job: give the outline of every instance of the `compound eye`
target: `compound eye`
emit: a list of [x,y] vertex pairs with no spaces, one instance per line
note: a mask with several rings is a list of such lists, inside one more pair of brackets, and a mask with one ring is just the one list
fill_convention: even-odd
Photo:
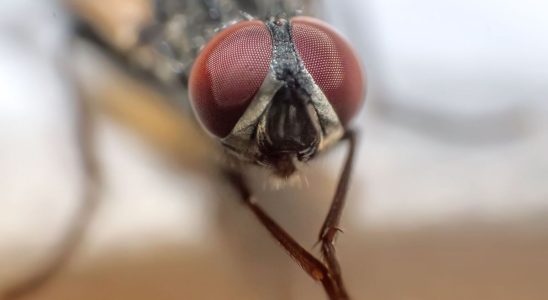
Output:
[[229,27],[218,33],[205,47],[197,58],[191,72],[189,80],[189,94],[192,105],[199,119],[206,129],[218,137],[224,137],[228,135],[243,114],[261,86],[267,75],[272,57],[272,42],[270,32],[263,22],[256,20],[252,21],[243,21]]
[[292,38],[298,53],[306,68],[332,105],[343,125],[347,124],[354,116],[360,107],[365,97],[365,75],[357,55],[347,40],[324,22],[310,17],[295,17],[291,19],[292,33]]

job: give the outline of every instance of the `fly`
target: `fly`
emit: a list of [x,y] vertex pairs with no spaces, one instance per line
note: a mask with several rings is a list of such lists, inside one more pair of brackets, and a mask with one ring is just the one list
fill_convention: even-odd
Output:
[[[143,26],[133,44],[122,46],[104,36],[91,24],[86,32],[125,60],[130,62],[143,72],[152,75],[167,86],[178,86],[188,90],[188,99],[196,117],[206,131],[225,149],[228,159],[234,163],[222,167],[222,173],[237,191],[240,197],[261,223],[299,265],[315,280],[321,283],[330,300],[349,299],[335,253],[334,240],[337,234],[349,184],[356,143],[356,134],[348,125],[362,105],[365,94],[365,76],[359,59],[351,44],[329,25],[318,19],[301,15],[295,8],[306,7],[302,1],[218,0],[156,0],[154,20]],[[297,242],[256,203],[242,170],[249,164],[262,166],[284,181],[290,181],[296,176],[299,166],[342,142],[348,142],[349,148],[329,211],[319,233],[323,261],[316,258]],[[45,282],[62,261],[54,267],[15,288],[12,299],[24,294]]]
[[344,140],[350,141],[350,149],[331,208],[319,235],[325,264],[317,260],[288,235],[253,202],[252,193],[246,185],[244,176],[239,169],[227,169],[226,175],[240,191],[241,197],[262,223],[298,263],[315,279],[322,283],[330,299],[348,299],[336,257],[333,242],[338,229],[351,169],[355,144],[355,133],[346,126],[360,106],[364,96],[364,76],[357,56],[347,41],[328,25],[315,18],[298,16],[288,19],[283,16],[276,16],[263,20],[247,20],[239,22],[219,32],[204,48],[194,63],[189,80],[189,97],[197,117],[205,128],[220,141],[230,155],[240,162],[256,164],[269,168],[274,174],[285,179],[290,179],[297,171],[297,162],[308,162],[319,153]]

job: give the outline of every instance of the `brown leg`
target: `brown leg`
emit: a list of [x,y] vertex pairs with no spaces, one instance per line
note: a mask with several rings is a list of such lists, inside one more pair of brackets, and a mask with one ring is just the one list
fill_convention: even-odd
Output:
[[68,261],[80,243],[99,201],[98,191],[99,179],[99,173],[95,158],[93,138],[94,140],[92,116],[89,108],[82,98],[78,104],[78,142],[77,146],[80,152],[83,172],[85,173],[84,192],[84,198],[81,206],[74,216],[67,233],[63,240],[57,245],[57,249],[54,256],[49,263],[42,269],[38,271],[30,277],[18,283],[5,292],[0,299],[10,300],[19,299],[33,293],[50,281]]
[[354,131],[348,130],[343,139],[349,141],[349,150],[336,190],[330,209],[320,231],[319,240],[322,244],[322,254],[329,270],[337,284],[341,288],[341,293],[344,297],[340,299],[349,299],[348,295],[344,287],[340,267],[336,257],[336,253],[334,245],[334,240],[336,235],[340,229],[338,228],[343,209],[351,175],[356,145],[356,135]]
[[244,202],[251,210],[263,225],[297,263],[315,280],[321,282],[330,300],[339,300],[346,299],[340,288],[328,268],[300,245],[282,228],[263,211],[261,207],[254,203],[250,190],[246,184],[244,179],[241,173],[234,171],[226,171],[225,174],[234,187],[236,188]]

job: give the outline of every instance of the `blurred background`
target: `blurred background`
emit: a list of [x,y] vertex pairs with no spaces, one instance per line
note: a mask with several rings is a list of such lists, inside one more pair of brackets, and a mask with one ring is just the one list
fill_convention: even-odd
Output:
[[[66,0],[0,0],[0,292],[48,264],[82,204],[87,186],[79,140],[90,139],[100,169],[99,202],[79,247],[62,272],[29,299],[304,299],[324,299],[323,290],[295,265],[269,236],[218,175],[217,166],[223,154],[184,110],[182,89],[155,83],[151,79],[128,70],[126,58],[150,61],[147,50],[135,51],[136,32],[154,16],[150,0],[116,1]],[[305,9],[328,21],[349,38],[358,50],[367,69],[369,84],[366,105],[353,125],[361,132],[357,161],[337,247],[347,286],[354,299],[546,299],[548,295],[548,96],[548,2],[537,0],[471,1],[329,0],[308,3]],[[248,171],[260,204],[308,249],[317,254],[316,237],[331,198],[345,152],[342,145],[312,162],[303,172],[310,185],[275,191],[266,183],[270,175],[252,168]],[[86,39],[74,37],[74,16],[88,24],[118,52],[114,55]],[[90,136],[82,137],[80,107],[87,102],[93,129]],[[155,72],[169,83],[179,66],[170,64],[174,72]]]

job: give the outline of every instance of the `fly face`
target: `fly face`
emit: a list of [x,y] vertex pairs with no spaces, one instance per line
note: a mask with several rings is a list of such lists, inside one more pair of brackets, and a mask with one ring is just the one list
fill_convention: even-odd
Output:
[[189,90],[191,102],[199,120],[209,132],[219,138],[228,151],[241,160],[270,167],[280,177],[288,177],[294,173],[296,160],[306,162],[318,153],[340,140],[344,133],[345,127],[361,105],[365,91],[364,74],[357,56],[347,41],[328,25],[316,19],[308,17],[295,17],[289,20],[282,18],[272,18],[265,22],[254,20],[242,21],[220,32],[204,48],[194,64],[189,81]]

